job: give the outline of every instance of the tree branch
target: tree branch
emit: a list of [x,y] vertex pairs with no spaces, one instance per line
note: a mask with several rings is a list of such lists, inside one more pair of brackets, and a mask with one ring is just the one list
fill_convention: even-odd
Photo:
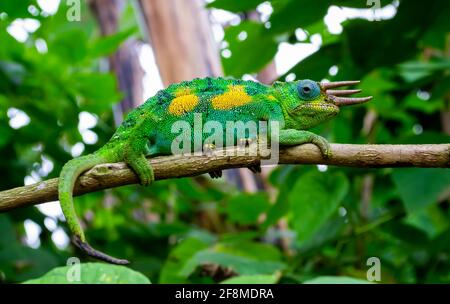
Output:
[[[333,155],[330,159],[323,159],[320,152],[316,146],[308,144],[292,147],[279,149],[279,164],[322,164],[351,167],[369,168],[394,167],[433,167],[450,168],[450,144],[414,145],[367,145],[331,144]],[[233,147],[225,150],[214,151],[209,155],[176,156],[158,157],[149,159],[154,169],[156,180],[194,176],[217,170],[249,166],[259,164],[262,158],[258,156],[239,156],[240,148]],[[136,175],[123,163],[97,165],[80,176],[75,186],[74,195],[78,195],[103,189],[138,183]],[[58,179],[54,178],[49,180],[0,192],[0,212],[6,211],[17,208],[57,200],[57,189]]]

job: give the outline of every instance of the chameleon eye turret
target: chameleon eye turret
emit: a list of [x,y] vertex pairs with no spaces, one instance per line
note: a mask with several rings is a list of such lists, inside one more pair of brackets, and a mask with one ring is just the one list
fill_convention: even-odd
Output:
[[300,98],[307,101],[313,100],[319,96],[320,95],[321,89],[318,83],[314,81],[307,79],[303,80],[299,80],[297,87],[298,93]]
[[327,95],[327,99],[331,102],[337,106],[342,106],[356,104],[364,103],[372,99],[372,96],[362,97],[345,97],[362,91],[359,89],[335,90],[335,88],[354,85],[359,83],[361,81],[338,81],[336,82],[320,83],[321,90]]

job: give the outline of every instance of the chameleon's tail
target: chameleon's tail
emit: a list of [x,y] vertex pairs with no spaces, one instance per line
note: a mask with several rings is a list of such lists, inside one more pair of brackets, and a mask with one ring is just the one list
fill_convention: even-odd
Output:
[[114,258],[92,248],[87,242],[83,231],[77,217],[73,203],[73,189],[78,176],[82,173],[98,164],[109,161],[98,153],[94,153],[88,155],[76,158],[71,160],[64,165],[59,178],[58,189],[59,199],[62,211],[66,219],[69,228],[74,237],[74,243],[84,252],[90,256],[110,263],[119,264],[128,264],[129,262],[125,260]]

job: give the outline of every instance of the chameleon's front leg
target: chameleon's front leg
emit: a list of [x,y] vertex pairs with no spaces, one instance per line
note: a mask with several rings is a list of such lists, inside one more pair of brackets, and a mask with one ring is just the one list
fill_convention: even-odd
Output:
[[279,144],[288,146],[304,144],[305,143],[311,143],[317,146],[320,150],[324,158],[328,158],[332,156],[330,145],[326,139],[311,132],[302,130],[288,129],[280,130],[279,137]]
[[146,148],[146,139],[130,140],[125,152],[124,156],[124,160],[133,170],[137,174],[139,178],[140,184],[144,186],[150,185],[154,180],[154,176],[153,169],[146,158],[144,152]]

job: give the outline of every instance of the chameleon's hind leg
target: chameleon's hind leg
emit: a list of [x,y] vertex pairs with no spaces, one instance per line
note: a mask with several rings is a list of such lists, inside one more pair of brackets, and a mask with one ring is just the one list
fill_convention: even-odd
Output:
[[128,148],[124,156],[125,161],[133,170],[138,176],[141,185],[146,186],[151,184],[154,180],[154,175],[152,166],[149,163],[144,154],[145,148],[145,142],[141,150],[140,147],[140,140],[131,144]]

